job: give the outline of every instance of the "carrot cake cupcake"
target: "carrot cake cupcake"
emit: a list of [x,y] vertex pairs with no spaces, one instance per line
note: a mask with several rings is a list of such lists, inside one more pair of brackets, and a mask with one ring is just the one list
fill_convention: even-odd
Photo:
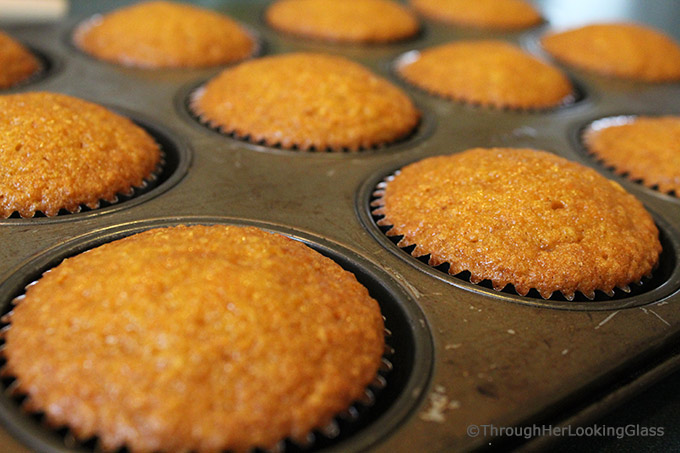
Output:
[[680,116],[649,117],[642,116],[638,117],[623,117],[607,118],[594,122],[584,133],[583,140],[587,150],[608,165],[613,167],[618,174],[624,174],[634,180],[639,180],[645,185],[666,193],[673,192],[680,197]]
[[306,150],[348,150],[355,151],[391,143],[410,135],[419,123],[420,114],[407,95],[395,86],[356,63],[342,57],[309,53],[295,53],[274,56],[245,62],[224,71],[196,92],[191,101],[191,109],[203,122],[224,132],[256,143]]
[[400,75],[412,84],[433,94],[467,103],[491,107],[518,109],[538,109],[554,107],[564,104],[574,99],[574,89],[568,78],[557,69],[536,59],[510,43],[493,40],[460,41],[426,49],[414,54],[407,54],[408,58],[403,58],[397,69]]
[[164,1],[152,1],[129,6],[102,16],[96,16],[80,25],[74,33],[74,42],[80,49],[96,58],[122,65],[150,68],[204,67],[230,63],[247,58],[253,54],[256,46],[252,37],[237,23],[225,15],[190,5]]
[[544,36],[541,41],[544,48],[555,58],[563,63],[596,73],[608,76],[652,82],[658,82],[680,80],[680,46],[669,37],[658,31],[638,24],[622,23],[590,25]]
[[406,166],[378,194],[375,215],[384,215],[379,224],[393,227],[386,234],[403,236],[399,246],[415,245],[413,256],[430,255],[430,265],[449,263],[452,276],[469,270],[473,284],[488,279],[498,291],[511,283],[519,295],[526,295],[533,287],[546,299],[559,290],[570,301],[577,291],[592,299],[596,290],[612,294],[615,287],[624,288],[650,274],[657,263],[661,248],[655,223],[639,201],[614,182],[606,179],[593,170],[549,153],[527,149],[477,148],[453,155],[432,157]]
[[13,86],[29,78],[40,70],[40,64],[37,58],[23,46],[6,34],[0,31],[0,89],[5,89]]
[[383,319],[378,304],[350,273],[302,243],[254,228],[218,225],[152,229],[102,246],[65,260],[30,287],[10,315],[5,350],[9,375],[15,376],[19,391],[27,395],[25,406],[28,410],[44,412],[49,425],[68,427],[79,440],[96,436],[106,451],[125,447],[132,452],[179,451],[209,452],[228,451],[241,452],[272,448],[283,439],[302,440],[314,430],[322,428],[361,397],[377,374],[384,349]]
[[457,25],[493,29],[508,30],[528,28],[538,24],[542,21],[541,15],[531,4],[524,0],[410,0],[411,5],[420,13],[427,18]]
[[48,216],[54,216],[62,209],[75,212],[83,205],[93,208],[98,207],[101,200],[113,201],[117,194],[127,194],[150,178],[160,161],[160,149],[151,136],[131,121],[100,106],[66,95],[42,92],[0,96],[0,150],[0,166],[4,175],[0,182],[0,218],[6,218],[17,212],[23,217],[32,217],[38,210]]
[[372,43],[384,43],[412,37],[419,32],[419,23],[416,17],[406,8],[391,0],[359,0],[349,1],[327,0],[278,0],[266,10],[266,21],[272,27],[280,31],[313,39],[343,42]]

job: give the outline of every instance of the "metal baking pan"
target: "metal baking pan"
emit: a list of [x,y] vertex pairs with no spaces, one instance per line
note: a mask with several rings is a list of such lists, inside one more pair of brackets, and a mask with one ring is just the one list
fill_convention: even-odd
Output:
[[[571,106],[542,112],[517,112],[468,106],[433,97],[402,82],[393,71],[394,63],[403,53],[454,40],[492,37],[512,41],[539,55],[537,39],[546,30],[601,20],[636,20],[657,27],[680,41],[680,6],[663,0],[645,1],[608,0],[599,2],[552,0],[535,1],[546,19],[545,25],[523,32],[499,33],[457,28],[424,21],[424,31],[417,38],[395,44],[364,46],[319,44],[270,31],[261,18],[268,1],[205,0],[193,2],[226,13],[250,28],[261,41],[263,55],[305,50],[341,54],[359,62],[401,86],[425,114],[419,130],[408,140],[382,149],[351,153],[321,153],[290,151],[250,144],[219,134],[198,123],[185,107],[192,90],[224,68],[193,70],[145,70],[120,67],[85,56],[70,43],[70,32],[81,21],[132,2],[73,0],[68,18],[54,23],[2,25],[4,29],[47,59],[47,73],[32,83],[6,92],[45,90],[69,94],[107,106],[130,117],[151,132],[163,146],[167,165],[157,184],[144,193],[108,207],[49,218],[0,220],[0,302],[4,312],[26,284],[63,258],[112,239],[155,226],[183,223],[221,223],[255,225],[304,241],[355,273],[381,304],[392,333],[396,353],[388,387],[365,417],[345,429],[337,439],[321,439],[312,448],[333,451],[445,451],[487,448],[539,448],[556,439],[546,435],[532,439],[484,434],[482,426],[508,427],[581,425],[677,368],[680,343],[680,234],[680,199],[653,191],[612,173],[582,151],[578,133],[595,119],[624,114],[677,114],[680,84],[649,84],[609,79],[563,68],[581,89],[581,99]],[[396,169],[427,156],[453,153],[477,146],[530,147],[550,151],[591,167],[617,181],[644,203],[659,225],[664,251],[652,285],[631,293],[572,302],[519,296],[474,285],[432,268],[397,248],[375,223],[368,207],[376,184]],[[93,450],[93,445],[75,443],[66,432],[47,429],[37,417],[22,413],[17,401],[6,394],[0,400],[0,445],[3,452]],[[467,433],[470,425],[480,427],[481,434]]]

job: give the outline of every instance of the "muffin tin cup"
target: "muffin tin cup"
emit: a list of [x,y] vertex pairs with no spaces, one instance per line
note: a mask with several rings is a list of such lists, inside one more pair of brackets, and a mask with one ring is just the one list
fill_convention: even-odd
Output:
[[[304,439],[282,441],[274,450],[279,451],[317,450],[362,451],[392,431],[413,409],[420,399],[430,377],[433,349],[431,334],[423,315],[410,294],[381,269],[357,253],[318,237],[286,227],[248,220],[219,217],[180,217],[156,219],[107,227],[75,238],[65,243],[58,244],[19,266],[0,286],[0,300],[5,301],[2,307],[4,329],[11,324],[11,302],[23,296],[26,287],[38,280],[43,273],[56,266],[64,259],[106,243],[150,229],[181,225],[212,225],[219,224],[257,227],[269,232],[282,234],[305,244],[331,259],[356,276],[378,302],[385,319],[386,347],[378,373],[366,390],[365,395],[327,425]],[[8,429],[35,451],[45,452],[62,451],[96,451],[97,439],[77,441],[67,428],[44,426],[43,416],[21,408],[21,395],[11,395],[13,376],[4,375],[3,380],[4,391],[0,397],[0,419]]]

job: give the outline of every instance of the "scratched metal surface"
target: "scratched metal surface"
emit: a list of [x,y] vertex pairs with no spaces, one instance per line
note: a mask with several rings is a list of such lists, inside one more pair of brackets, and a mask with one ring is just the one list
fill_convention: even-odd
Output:
[[[548,21],[544,26],[518,33],[491,33],[466,30],[425,22],[425,32],[417,39],[392,45],[361,47],[316,44],[274,33],[261,22],[265,1],[203,1],[195,2],[227,13],[251,28],[262,39],[264,55],[303,50],[326,51],[351,57],[403,87],[425,113],[424,125],[413,140],[387,149],[352,154],[298,153],[252,146],[222,136],[199,125],[186,112],[183,104],[190,90],[222,69],[151,71],[123,68],[93,60],[70,46],[68,36],[77,23],[95,13],[113,10],[130,1],[72,1],[69,17],[59,23],[39,25],[4,25],[5,30],[51,59],[53,68],[41,81],[11,91],[47,90],[69,94],[113,107],[162,132],[185,153],[173,181],[140,201],[126,202],[112,208],[49,219],[0,221],[0,293],[8,299],[18,281],[36,272],[47,250],[51,260],[109,232],[141,228],[162,217],[166,223],[218,218],[237,223],[255,223],[328,248],[392,286],[397,286],[412,333],[419,339],[417,356],[409,364],[418,367],[416,383],[399,399],[398,418],[382,417],[330,448],[377,451],[444,451],[516,445],[490,436],[469,437],[465,432],[468,425],[516,426],[536,422],[581,421],[673,369],[680,324],[680,279],[676,264],[680,256],[680,201],[616,176],[582,153],[575,138],[579,129],[595,119],[612,115],[677,113],[680,84],[649,84],[611,80],[564,68],[586,94],[583,100],[570,107],[542,113],[511,112],[474,108],[435,98],[398,81],[390,69],[395,59],[404,52],[456,39],[490,37],[511,40],[540,55],[535,41],[544,31],[599,20],[633,19],[653,25],[680,40],[678,7],[671,2],[657,1],[535,1]],[[578,303],[573,311],[564,303],[544,304],[539,300],[488,291],[429,270],[390,245],[371,224],[366,205],[373,183],[397,168],[427,156],[455,153],[479,145],[541,148],[587,165],[620,183],[644,203],[664,232],[666,249],[663,273],[668,277],[661,290],[612,302]],[[49,429],[38,427],[0,431],[3,452],[26,452],[33,439]],[[69,451],[66,445],[53,444],[44,451]],[[0,300],[6,310],[9,300]]]

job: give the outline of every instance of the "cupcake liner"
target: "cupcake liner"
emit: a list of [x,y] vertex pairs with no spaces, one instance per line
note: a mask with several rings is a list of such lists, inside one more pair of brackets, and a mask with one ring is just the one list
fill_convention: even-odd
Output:
[[[89,449],[94,452],[103,451],[125,451],[126,445],[104,445],[99,435],[88,433],[78,433],[66,424],[56,423],[47,417],[42,407],[35,403],[21,385],[18,377],[13,375],[7,362],[5,338],[11,327],[13,308],[24,300],[26,291],[52,270],[48,269],[37,279],[26,285],[22,294],[11,300],[9,308],[0,318],[0,323],[4,324],[0,329],[0,377],[4,391],[19,407],[23,414],[36,418],[44,428],[60,435],[66,448],[79,449]],[[344,410],[336,415],[326,424],[316,428],[301,438],[284,438],[272,447],[267,448],[259,446],[252,447],[250,452],[282,453],[289,450],[314,448],[321,439],[332,441],[343,434],[343,427],[353,427],[362,420],[362,414],[373,407],[380,397],[380,393],[388,384],[388,377],[393,368],[390,358],[396,351],[389,343],[392,333],[385,326],[384,331],[385,345],[380,364],[373,379],[364,390],[363,394]]]
[[144,179],[140,185],[131,185],[126,192],[118,192],[110,197],[103,197],[93,203],[75,203],[71,205],[62,206],[56,213],[46,213],[40,210],[30,211],[19,211],[15,210],[10,216],[6,217],[0,216],[0,219],[13,219],[17,218],[28,219],[39,217],[53,218],[60,217],[71,214],[76,214],[85,211],[91,211],[110,206],[132,199],[143,194],[156,187],[165,168],[166,164],[166,153],[161,149],[159,161],[152,173]]
[[286,139],[282,140],[270,138],[262,134],[258,135],[225,127],[210,119],[205,117],[198,104],[198,100],[202,97],[205,91],[205,83],[190,93],[186,103],[186,107],[190,115],[199,123],[206,127],[227,137],[247,143],[272,148],[293,151],[328,153],[352,153],[379,150],[408,141],[417,135],[422,125],[422,116],[411,130],[394,140],[377,142],[368,144],[361,143],[345,146],[333,146],[329,144],[300,143]]
[[582,101],[585,97],[584,91],[580,84],[569,78],[573,88],[572,92],[566,96],[558,103],[554,105],[542,107],[525,107],[509,103],[505,103],[498,105],[491,102],[482,102],[471,100],[464,96],[449,95],[427,87],[415,84],[401,73],[400,68],[414,61],[419,56],[420,52],[416,50],[406,52],[397,58],[392,64],[392,72],[397,78],[409,87],[423,93],[442,99],[455,102],[460,104],[474,108],[481,108],[506,112],[529,113],[545,113],[572,106],[577,103]]
[[557,291],[542,291],[534,287],[516,285],[508,281],[495,281],[482,276],[476,275],[460,264],[447,261],[432,255],[430,251],[425,249],[416,243],[407,239],[402,235],[394,231],[394,225],[387,220],[384,211],[384,200],[385,190],[390,181],[400,174],[400,169],[384,178],[377,184],[369,202],[369,208],[374,222],[385,235],[398,247],[415,258],[442,272],[462,280],[466,280],[475,285],[483,285],[487,280],[496,292],[509,291],[508,286],[517,294],[524,297],[534,297],[529,292],[535,292],[544,300],[554,299],[554,293],[559,293],[568,301],[574,301],[578,293],[590,301],[594,301],[597,297],[596,292],[600,292],[609,298],[617,297],[617,290],[625,294],[630,294],[632,290],[631,285],[643,288],[653,277],[653,273],[658,267],[658,262],[652,272],[645,276],[640,280],[621,285],[617,285],[610,288],[599,288],[589,292],[577,291],[573,292]]

